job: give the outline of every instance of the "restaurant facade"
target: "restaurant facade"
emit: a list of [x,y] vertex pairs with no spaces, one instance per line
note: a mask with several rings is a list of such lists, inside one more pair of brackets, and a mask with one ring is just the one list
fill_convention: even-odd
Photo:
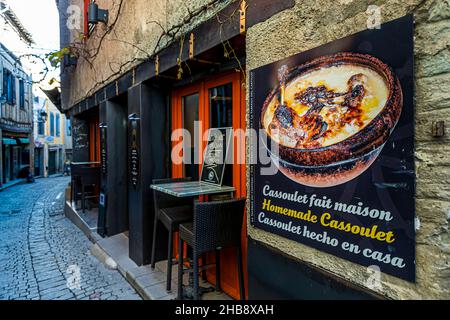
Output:
[[[189,177],[193,180],[201,180],[206,132],[211,128],[233,128],[232,161],[224,167],[223,185],[234,187],[233,197],[248,199],[241,234],[245,290],[247,299],[450,299],[448,222],[450,213],[449,128],[450,111],[448,49],[449,4],[444,1],[378,1],[376,7],[365,1],[270,1],[168,0],[149,3],[142,0],[87,1],[77,0],[59,0],[61,46],[70,50],[62,62],[62,107],[72,124],[72,162],[98,166],[99,182],[95,189],[99,197],[97,232],[104,237],[125,233],[129,239],[129,256],[138,265],[150,264],[153,238],[154,209],[152,184],[154,179]],[[237,252],[225,248],[221,253],[221,289],[236,300],[240,298]],[[167,233],[158,229],[157,261],[167,259]],[[338,116],[349,123],[342,125],[325,110],[346,110]],[[333,75],[346,74],[343,89]],[[276,154],[271,150],[264,139],[280,147]],[[216,275],[208,270],[207,280],[214,284]],[[174,257],[178,251],[178,241],[174,241]],[[266,167],[275,168],[275,172],[264,173]],[[309,110],[302,114],[301,106],[308,106]],[[302,80],[308,84],[302,92]]]

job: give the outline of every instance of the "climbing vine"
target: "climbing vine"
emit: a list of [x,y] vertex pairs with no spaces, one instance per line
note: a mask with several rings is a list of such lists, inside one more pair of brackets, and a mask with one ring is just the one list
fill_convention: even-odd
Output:
[[[177,61],[177,79],[182,80],[186,69],[190,75],[189,60],[182,62],[182,56],[186,35],[195,23],[194,22],[209,11],[219,5],[226,5],[236,0],[222,1],[224,0],[211,0],[207,3],[193,10],[191,9],[183,2],[187,15],[182,18],[179,23],[175,23],[169,27],[165,27],[162,23],[156,20],[145,21],[145,25],[154,25],[160,30],[153,47],[150,51],[139,44],[124,40],[118,37],[114,28],[118,23],[125,4],[124,0],[115,0],[110,11],[111,22],[100,29],[98,25],[93,33],[87,40],[85,35],[81,35],[66,48],[61,49],[61,51],[55,52],[49,57],[55,66],[62,63],[64,55],[70,55],[76,58],[79,62],[85,61],[93,71],[94,81],[90,89],[86,93],[84,98],[89,97],[99,88],[109,83],[139,63],[150,61],[156,62],[158,54],[173,43],[178,41],[179,45],[179,53]],[[109,74],[105,77],[100,79],[97,78],[100,72],[97,72],[95,62],[106,42],[118,42],[126,45],[140,53],[125,61],[117,62],[111,59],[107,64],[110,70]],[[222,39],[222,25],[231,21],[238,12],[239,6],[229,17],[222,18],[216,13],[215,15],[220,25],[220,35],[224,52],[224,57],[236,60],[239,71],[245,72],[230,42]]]

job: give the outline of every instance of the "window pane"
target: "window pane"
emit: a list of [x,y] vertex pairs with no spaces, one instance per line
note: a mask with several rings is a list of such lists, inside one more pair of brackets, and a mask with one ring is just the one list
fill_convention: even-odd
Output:
[[38,125],[38,134],[40,135],[44,135],[44,122],[41,120],[39,120]]
[[71,136],[71,123],[69,119],[66,119],[66,132],[67,136]]
[[[228,127],[232,127],[232,83],[227,84],[209,89],[209,96],[210,118],[210,127],[213,128]],[[226,164],[225,170],[222,183],[229,186],[233,185],[233,177],[232,164]],[[231,148],[228,152],[232,152]]]
[[54,130],[54,122],[55,122],[54,118],[54,114],[52,113],[50,113],[50,136],[54,136],[55,135]]
[[210,124],[211,128],[228,127],[232,127],[232,84],[231,83],[224,85],[213,88],[209,90],[210,108]]
[[59,137],[60,135],[60,115],[58,114],[56,114],[56,136]]
[[25,106],[25,91],[24,82],[25,81],[21,80],[19,82],[19,106],[22,108],[26,107]]
[[198,168],[198,164],[195,164],[194,157],[195,153],[194,144],[196,138],[194,134],[194,122],[199,120],[199,95],[200,94],[196,93],[191,95],[183,97],[182,102],[183,128],[189,132],[191,140],[189,145],[185,138],[183,148],[184,152],[190,152],[190,157],[191,159],[190,164],[184,164],[184,177],[190,177],[194,180],[199,180]]

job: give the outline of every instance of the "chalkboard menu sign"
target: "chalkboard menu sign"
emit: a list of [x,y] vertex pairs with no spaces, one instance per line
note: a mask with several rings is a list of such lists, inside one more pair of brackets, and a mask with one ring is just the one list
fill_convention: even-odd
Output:
[[201,177],[200,181],[217,185],[222,185],[223,176],[225,169],[228,152],[232,139],[232,128],[211,128],[209,131],[208,140],[205,151]]
[[74,146],[73,148],[77,150],[82,150],[89,147],[89,128],[87,124],[84,120],[75,119],[72,128]]
[[107,170],[107,125],[101,122],[99,126],[100,130],[100,148],[101,168],[101,173],[106,176]]

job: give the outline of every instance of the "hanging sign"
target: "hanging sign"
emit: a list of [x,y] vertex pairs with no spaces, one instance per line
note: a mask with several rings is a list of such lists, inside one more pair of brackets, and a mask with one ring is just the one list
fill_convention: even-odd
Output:
[[104,122],[99,124],[100,132],[100,151],[101,169],[101,173],[104,175],[108,174],[107,173],[107,126]]
[[130,127],[129,125],[130,139],[130,152],[129,167],[130,177],[131,183],[134,189],[136,189],[138,184],[139,176],[139,142],[138,133],[140,120],[135,113],[129,116],[129,121]]

